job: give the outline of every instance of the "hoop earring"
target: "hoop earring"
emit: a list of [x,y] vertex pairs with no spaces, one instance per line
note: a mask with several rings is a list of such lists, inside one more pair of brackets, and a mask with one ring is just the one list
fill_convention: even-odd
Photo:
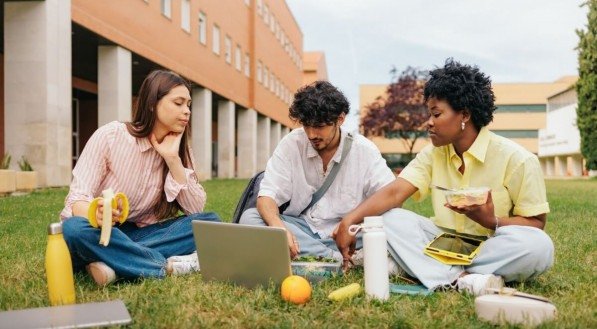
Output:
[[465,128],[465,122],[463,122],[465,121],[461,122],[461,130],[464,130]]

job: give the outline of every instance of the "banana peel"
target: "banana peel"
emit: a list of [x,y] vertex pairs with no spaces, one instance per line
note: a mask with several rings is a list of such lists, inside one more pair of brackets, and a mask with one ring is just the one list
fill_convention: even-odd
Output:
[[97,209],[99,200],[111,200],[111,202],[104,202],[103,209],[102,224],[99,244],[106,246],[108,246],[111,234],[112,224],[112,209],[118,207],[119,201],[122,206],[122,214],[118,217],[117,221],[121,224],[125,222],[128,216],[129,210],[129,204],[128,199],[125,194],[120,192],[115,194],[111,188],[102,191],[102,197],[98,197],[92,200],[88,210],[88,219],[91,226],[95,228],[99,227],[96,216]]

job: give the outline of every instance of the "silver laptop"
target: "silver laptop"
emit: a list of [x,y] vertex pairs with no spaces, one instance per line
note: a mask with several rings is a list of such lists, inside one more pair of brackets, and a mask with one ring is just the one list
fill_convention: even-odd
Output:
[[122,300],[115,300],[106,302],[89,303],[27,309],[7,311],[0,312],[0,329],[8,328],[15,329],[46,328],[82,328],[129,324],[132,320],[130,315]]
[[216,280],[229,282],[251,288],[259,285],[266,286],[271,283],[279,284],[291,274],[291,264],[286,232],[280,228],[193,220],[192,224],[202,277],[206,281]]

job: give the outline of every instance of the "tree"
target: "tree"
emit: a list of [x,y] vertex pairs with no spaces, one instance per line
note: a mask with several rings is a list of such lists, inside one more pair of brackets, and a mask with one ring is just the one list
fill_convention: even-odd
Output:
[[416,141],[427,134],[425,124],[429,116],[424,101],[423,91],[424,85],[428,78],[428,71],[418,69],[408,66],[399,76],[395,67],[390,71],[392,78],[391,82],[386,89],[386,97],[380,96],[372,103],[365,106],[366,112],[361,122],[361,131],[366,137],[379,136],[390,139],[399,137],[408,151],[409,160],[413,158],[413,151]]
[[578,95],[577,122],[581,138],[581,151],[586,160],[586,165],[588,170],[597,170],[597,0],[589,0],[583,4],[589,6],[587,30],[576,30],[580,40],[577,48],[579,51],[578,59],[579,63],[579,79],[576,86],[576,90]]

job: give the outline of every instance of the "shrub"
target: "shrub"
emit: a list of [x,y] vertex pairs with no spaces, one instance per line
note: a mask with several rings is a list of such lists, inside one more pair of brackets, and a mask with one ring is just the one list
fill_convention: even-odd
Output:
[[0,165],[0,169],[9,169],[11,160],[11,156],[7,153],[5,153],[3,157],[2,162]]
[[33,171],[33,169],[27,159],[23,156],[22,156],[20,161],[18,161],[18,164],[22,172],[23,171]]

